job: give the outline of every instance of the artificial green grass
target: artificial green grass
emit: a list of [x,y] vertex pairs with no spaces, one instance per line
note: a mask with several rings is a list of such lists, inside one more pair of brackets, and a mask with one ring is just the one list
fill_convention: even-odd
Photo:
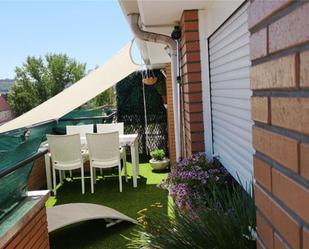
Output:
[[[147,208],[156,203],[160,203],[162,212],[168,213],[168,202],[167,191],[160,189],[156,185],[166,178],[167,173],[154,173],[148,163],[140,163],[140,175],[137,188],[133,188],[131,176],[127,184],[123,178],[123,192],[119,193],[118,176],[106,177],[97,181],[94,194],[90,194],[90,177],[85,180],[86,191],[85,195],[81,195],[81,184],[79,179],[76,179],[72,182],[65,182],[57,191],[57,197],[50,197],[46,204],[47,208],[57,205],[68,203],[80,202],[100,204],[109,207],[113,208],[135,219],[139,217],[138,211]],[[57,230],[49,235],[51,248],[60,249],[119,249],[126,248],[127,240],[123,237],[129,237],[136,227],[130,223],[123,222],[112,227],[106,229],[104,220],[94,220],[76,224]],[[131,164],[127,163],[129,176],[131,172]]]

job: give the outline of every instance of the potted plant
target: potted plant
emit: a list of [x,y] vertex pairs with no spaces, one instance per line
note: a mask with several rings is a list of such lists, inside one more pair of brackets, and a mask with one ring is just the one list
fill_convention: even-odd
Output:
[[151,151],[150,154],[152,158],[151,158],[149,162],[151,166],[154,170],[162,170],[166,168],[169,164],[169,159],[165,157],[165,153],[163,149],[156,149],[158,150]]

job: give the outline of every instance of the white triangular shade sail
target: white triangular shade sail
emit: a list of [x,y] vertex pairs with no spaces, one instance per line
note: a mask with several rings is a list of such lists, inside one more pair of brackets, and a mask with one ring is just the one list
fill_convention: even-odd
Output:
[[111,87],[121,80],[135,71],[139,69],[139,66],[133,63],[130,57],[130,42],[112,58],[104,64],[71,86],[33,109],[22,115],[1,126],[0,127],[0,133],[24,127],[30,127],[31,125],[51,120],[56,120],[78,107],[82,105],[107,89]]

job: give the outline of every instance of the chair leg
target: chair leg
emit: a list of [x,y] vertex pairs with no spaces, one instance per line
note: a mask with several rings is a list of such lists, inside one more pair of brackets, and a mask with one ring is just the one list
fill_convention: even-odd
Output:
[[63,184],[63,173],[60,169],[58,172],[61,185]]
[[123,159],[123,163],[125,174],[125,181],[128,182],[127,170],[126,159],[126,154]]
[[53,166],[53,190],[55,197],[56,195],[56,170]]
[[96,168],[93,168],[94,182],[95,185],[97,183],[96,178]]
[[121,164],[119,159],[118,171],[119,171],[118,175],[119,173],[119,187],[121,193],[122,191],[122,183],[121,168]]
[[100,173],[101,177],[103,174],[103,170],[104,169],[100,168]]
[[90,166],[90,170],[91,184],[91,192],[93,195],[94,191],[94,181],[93,176],[94,178],[93,173],[93,168],[94,167]]
[[73,179],[72,170],[70,170],[70,178]]
[[81,178],[82,190],[82,194],[85,194],[85,190],[84,175],[84,169],[82,165],[81,170]]

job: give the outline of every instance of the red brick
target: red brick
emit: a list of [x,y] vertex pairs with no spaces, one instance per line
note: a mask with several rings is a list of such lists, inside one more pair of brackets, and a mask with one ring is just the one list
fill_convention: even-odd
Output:
[[183,90],[184,94],[188,94],[197,93],[201,92],[201,84],[199,83],[186,83],[188,84],[183,84]]
[[284,236],[289,243],[295,248],[300,248],[300,234],[301,228],[299,224],[284,210],[273,200],[271,198],[266,192],[259,187],[260,186],[255,185],[255,202],[258,208],[272,223],[274,227],[278,230],[280,234]]
[[191,141],[194,142],[202,142],[203,145],[204,143],[204,136],[203,132],[196,132],[198,133],[194,132],[196,133],[192,133],[190,134],[191,138]]
[[302,143],[300,146],[300,172],[301,176],[309,180],[309,144]]
[[35,161],[30,175],[28,181],[28,190],[38,190],[43,188],[46,184],[46,180],[45,165],[44,156],[42,156]]
[[31,216],[29,216],[29,221],[25,223],[25,226],[21,228],[21,229],[18,233],[9,243],[5,248],[16,248],[14,249],[23,248],[30,248],[34,249],[39,248],[39,244],[43,243],[45,240],[46,248],[48,248],[48,235],[46,217],[46,211],[44,207],[43,208],[39,210]]
[[280,89],[296,88],[298,87],[297,76],[297,56],[294,54],[286,56],[251,67],[251,74],[250,78],[251,82],[251,88],[255,90],[262,89],[275,89],[282,88]]
[[255,178],[260,184],[261,185],[269,191],[271,191],[271,166],[264,161],[254,156],[254,176]]
[[270,221],[272,216],[271,212],[272,204],[264,190],[262,190],[259,186],[255,184],[255,203],[259,210],[260,210]]
[[303,249],[309,249],[309,230],[305,228],[303,228]]
[[269,17],[283,8],[288,4],[292,2],[292,0],[278,0],[274,1],[264,0],[256,0],[258,1],[253,1],[250,5],[248,12],[249,14],[249,28],[251,28],[259,23]]
[[192,113],[192,112],[195,113],[199,113],[203,111],[203,108],[202,103],[185,103],[184,106],[185,111]]
[[204,142],[201,142],[197,143],[192,143],[192,147],[190,148],[192,148],[192,152],[194,153],[199,152],[203,152],[205,150],[204,146]]
[[182,59],[183,64],[186,64],[188,62],[200,62],[200,53],[198,52],[188,52],[190,53],[185,53]]
[[269,27],[269,51],[270,53],[274,52],[301,44],[309,41],[309,33],[308,29],[309,25],[309,20],[308,16],[309,10],[309,3],[307,3],[298,8],[292,12],[284,16],[280,19],[273,23]]
[[186,10],[184,11],[183,12],[183,16],[182,14],[181,20],[182,22],[198,20],[198,10]]
[[202,122],[203,120],[203,114],[201,113],[195,113],[185,112],[185,119],[190,122]]
[[185,31],[183,34],[183,35],[181,39],[181,44],[183,44],[187,42],[194,41],[199,41],[199,32],[197,31]]
[[271,114],[272,112],[271,120],[272,124],[280,127],[307,134],[309,134],[309,98],[302,98],[280,97],[272,97],[271,100]]
[[200,45],[199,41],[190,41],[192,42],[188,42],[184,44],[181,50],[181,54],[182,56],[187,52],[199,52],[200,50]]
[[274,238],[274,249],[289,249],[289,248],[278,235],[278,234],[275,233]]
[[200,93],[193,93],[189,94],[184,94],[184,101],[187,102],[194,103],[198,102],[198,103],[202,102],[202,94]]
[[251,98],[252,112],[252,118],[253,120],[265,123],[269,123],[270,119],[270,102],[268,97],[253,97]]
[[254,127],[253,130],[253,145],[255,149],[261,152],[267,156],[275,160],[284,166],[297,173],[299,172],[298,167],[298,141],[266,130],[260,128]]
[[199,21],[186,21],[182,23],[182,28],[184,32],[189,31],[197,31],[199,29],[198,22]]
[[[201,85],[201,73],[199,72],[195,73],[191,73],[183,75],[183,77],[182,81],[184,84],[191,83],[198,83],[200,87]],[[201,88],[199,88],[200,90],[198,91],[201,91]]]
[[305,51],[307,52],[300,53],[300,87],[307,88],[309,88],[309,51]]
[[309,190],[299,184],[285,175],[281,173],[276,169],[272,169],[272,192],[281,200],[291,209],[301,217],[309,224]]
[[190,123],[186,121],[185,122],[185,128],[186,128],[191,132],[203,132],[204,130],[203,124],[202,122],[200,123]]
[[261,241],[258,239],[257,242],[257,249],[266,249],[263,245]]
[[267,28],[263,28],[257,32],[252,34],[250,38],[250,54],[251,60],[257,59],[258,58],[263,57],[267,55]]
[[175,164],[176,160],[176,150],[175,139],[174,120],[173,99],[173,86],[171,74],[171,64],[169,63],[170,64],[166,64],[165,68],[166,76],[166,82],[167,90],[166,88],[167,99],[167,103],[168,107],[167,108],[168,128],[168,133],[169,151],[169,155],[171,162],[172,167]]
[[201,67],[200,63],[187,63],[189,64],[185,64],[183,67],[183,74],[192,73],[200,72],[201,71]]
[[257,226],[257,232],[260,239],[264,242],[265,246],[269,249],[273,249],[273,231],[272,229],[267,222],[260,214],[261,213],[257,212],[257,218],[256,222]]

